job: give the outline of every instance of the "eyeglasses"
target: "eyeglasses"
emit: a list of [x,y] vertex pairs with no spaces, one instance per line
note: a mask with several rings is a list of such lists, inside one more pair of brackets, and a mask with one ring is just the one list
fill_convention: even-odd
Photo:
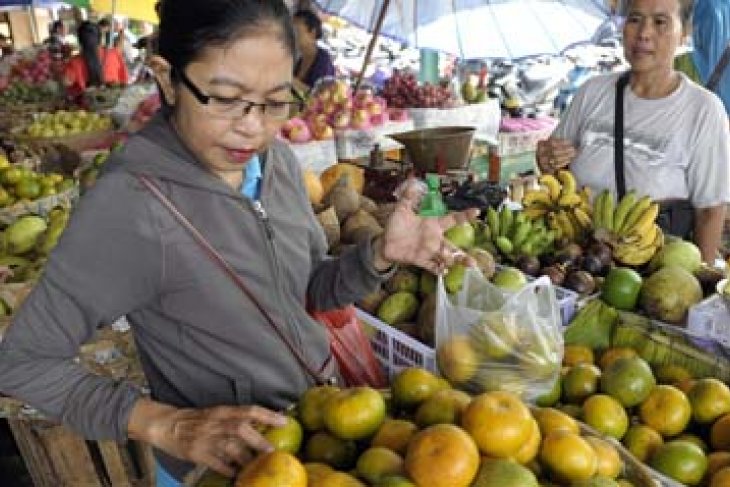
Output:
[[250,114],[255,107],[260,109],[260,113],[265,117],[276,120],[284,120],[289,118],[291,107],[298,111],[302,109],[304,105],[304,99],[292,88],[289,92],[295,100],[289,101],[267,101],[263,103],[257,103],[236,97],[225,97],[213,95],[206,95],[193,83],[181,69],[175,69],[174,72],[197,100],[201,104],[206,106],[212,114],[218,117],[230,119],[237,119]]

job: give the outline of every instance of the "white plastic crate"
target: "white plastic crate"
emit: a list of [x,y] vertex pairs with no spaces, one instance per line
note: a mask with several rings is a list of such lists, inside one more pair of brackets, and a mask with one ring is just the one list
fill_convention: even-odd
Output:
[[410,367],[419,367],[437,373],[437,368],[434,349],[411,337],[362,310],[357,309],[357,316],[363,326],[364,331],[368,335],[375,354],[390,379],[403,369]]
[[335,137],[337,157],[341,159],[354,159],[368,157],[377,143],[381,151],[387,151],[400,149],[403,145],[386,136],[390,134],[405,132],[412,130],[414,126],[412,119],[400,122],[391,121],[379,126],[372,127],[366,130],[348,129],[336,131]]
[[433,128],[449,126],[472,126],[476,128],[475,136],[495,140],[499,131],[501,116],[501,110],[498,100],[490,99],[482,103],[472,104],[443,109],[437,108],[414,108],[408,109],[409,115],[413,120],[416,129],[427,128]]
[[310,169],[319,175],[338,161],[336,147],[334,138],[329,140],[315,141],[299,144],[289,143],[289,146],[297,159],[300,163],[302,168]]
[[539,141],[549,138],[554,130],[554,126],[550,126],[542,129],[522,132],[500,132],[498,135],[498,154],[500,157],[513,156],[529,152],[534,153],[537,149],[537,145]]
[[730,353],[730,313],[719,295],[715,294],[694,306],[690,308],[688,315],[687,326],[687,331],[693,335],[705,339],[710,339],[718,343],[725,349],[726,355]]

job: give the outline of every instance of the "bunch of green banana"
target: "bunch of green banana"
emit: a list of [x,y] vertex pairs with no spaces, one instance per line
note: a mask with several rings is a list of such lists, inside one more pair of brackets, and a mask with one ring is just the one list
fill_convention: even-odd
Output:
[[643,265],[651,259],[664,242],[664,236],[656,221],[659,211],[659,205],[647,196],[639,197],[634,190],[628,193],[616,204],[613,195],[608,190],[604,190],[594,201],[593,220],[597,238],[605,241],[612,246],[614,258],[619,262],[626,265],[635,266]]
[[540,189],[527,191],[522,201],[525,214],[532,219],[545,218],[550,229],[556,233],[556,238],[569,241],[583,241],[592,227],[590,198],[591,198],[590,188],[584,187],[579,191],[574,177],[568,170],[559,170],[557,176],[549,175],[543,175],[539,177]]
[[512,259],[525,255],[535,257],[551,251],[555,240],[555,233],[547,228],[542,220],[530,220],[523,211],[514,211],[505,206],[499,211],[489,207],[486,213],[485,224],[481,232],[482,239],[486,241],[482,246],[493,253],[498,252]]

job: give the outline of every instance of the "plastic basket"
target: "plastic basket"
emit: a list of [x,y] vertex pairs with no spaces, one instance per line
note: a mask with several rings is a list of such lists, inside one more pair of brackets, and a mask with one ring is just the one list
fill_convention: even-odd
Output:
[[692,335],[714,341],[723,347],[726,356],[730,356],[730,313],[721,296],[715,294],[704,300],[691,308],[688,313],[687,329]]
[[381,363],[387,376],[391,378],[403,369],[410,367],[420,367],[438,374],[434,349],[424,344],[362,310],[357,309],[357,316],[363,326],[364,331],[369,337],[376,356]]
[[77,185],[61,193],[54,195],[27,202],[20,202],[8,207],[0,208],[0,223],[5,224],[10,224],[22,216],[29,214],[35,214],[44,217],[49,214],[52,209],[58,206],[69,207],[73,206],[79,197],[79,188]]

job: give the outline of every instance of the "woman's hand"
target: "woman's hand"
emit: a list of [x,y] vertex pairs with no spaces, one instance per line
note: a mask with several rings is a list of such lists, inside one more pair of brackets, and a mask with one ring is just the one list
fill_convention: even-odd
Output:
[[406,194],[396,207],[387,224],[384,233],[374,242],[375,267],[382,271],[388,268],[394,263],[416,265],[437,274],[457,262],[471,265],[472,259],[445,239],[443,235],[445,231],[455,225],[475,219],[480,212],[476,209],[452,213],[442,217],[420,217],[414,212],[415,196]]
[[129,437],[147,442],[173,456],[200,465],[204,465],[227,477],[233,477],[238,469],[248,463],[256,452],[269,452],[272,448],[257,429],[262,426],[283,426],[286,422],[286,417],[257,406],[221,406],[202,409],[179,409],[146,399],[140,399],[133,409],[128,426]]
[[571,164],[577,154],[577,150],[569,140],[554,138],[549,139],[538,142],[536,155],[538,167],[542,173],[551,174]]

